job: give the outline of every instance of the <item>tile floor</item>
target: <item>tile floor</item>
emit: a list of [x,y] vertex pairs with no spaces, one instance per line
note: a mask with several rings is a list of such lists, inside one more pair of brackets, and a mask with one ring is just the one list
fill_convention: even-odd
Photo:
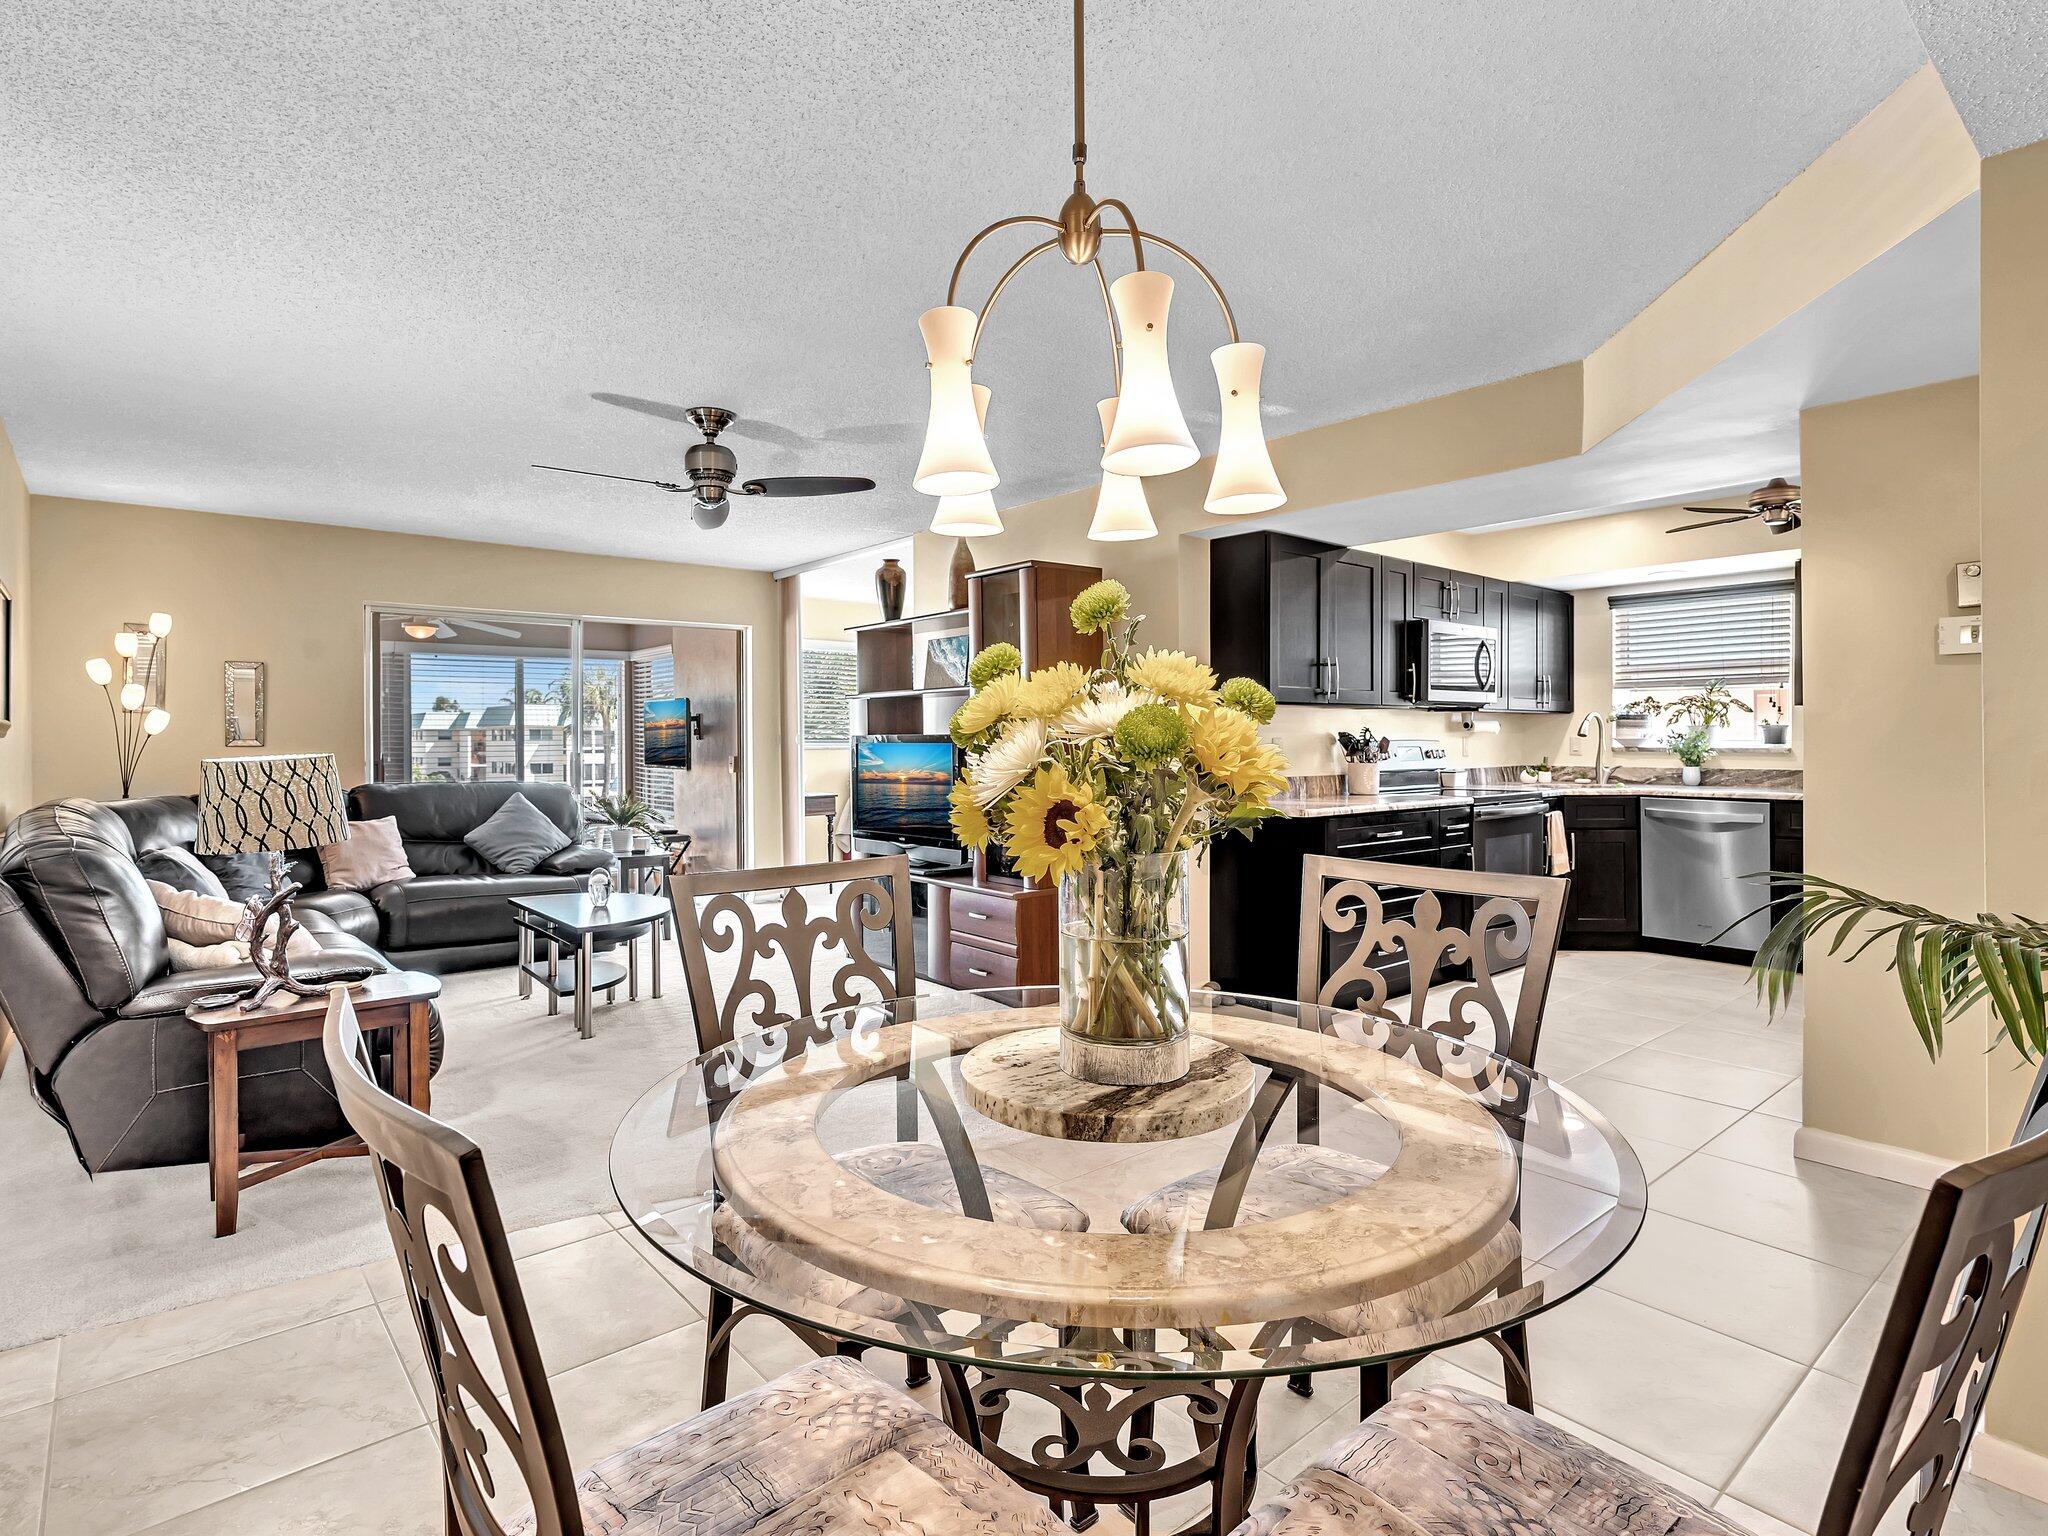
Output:
[[[1904,1187],[1794,1160],[1801,1027],[1797,1014],[1766,1027],[1733,968],[1628,953],[1562,956],[1545,1025],[1542,1065],[1584,1094],[1632,1138],[1651,1177],[1651,1214],[1638,1245],[1608,1278],[1532,1326],[1538,1394],[1545,1415],[1719,1508],[1760,1536],[1811,1531],[1920,1199]],[[0,1536],[424,1536],[441,1530],[435,1440],[422,1404],[417,1350],[388,1261],[0,1353]],[[614,1211],[515,1234],[514,1246],[573,1457],[586,1463],[684,1416],[696,1406],[703,1333],[703,1289],[645,1247]],[[1308,1401],[1274,1387],[1262,1404],[1263,1487],[1282,1483],[1355,1422],[1355,1377],[1335,1371]],[[2048,1536],[2048,1508],[1971,1477],[1950,1516],[1948,1536]],[[801,1348],[772,1324],[739,1335],[736,1390],[794,1364]],[[1498,1373],[1484,1344],[1441,1355],[1411,1375],[1497,1391]],[[1540,1246],[1570,1241],[1568,1211]]]

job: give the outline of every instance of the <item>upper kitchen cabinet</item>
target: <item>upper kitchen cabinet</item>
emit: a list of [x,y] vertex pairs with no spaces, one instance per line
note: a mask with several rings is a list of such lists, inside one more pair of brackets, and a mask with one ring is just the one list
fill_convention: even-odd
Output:
[[1573,644],[1574,602],[1571,593],[1513,583],[1506,589],[1504,637],[1506,656],[1505,709],[1538,712],[1569,712],[1573,707]]
[[1408,618],[1439,618],[1458,622],[1481,623],[1484,594],[1484,577],[1415,562],[1413,566]]
[[1215,541],[1211,551],[1211,651],[1219,674],[1249,676],[1267,686],[1281,703],[1375,707],[1383,701],[1381,647],[1384,635],[1380,560],[1372,554],[1282,534],[1252,533]]

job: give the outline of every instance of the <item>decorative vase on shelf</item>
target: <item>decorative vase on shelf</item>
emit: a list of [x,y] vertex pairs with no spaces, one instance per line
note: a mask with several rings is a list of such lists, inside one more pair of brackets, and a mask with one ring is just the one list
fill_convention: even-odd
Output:
[[907,580],[907,575],[897,558],[884,558],[875,575],[877,597],[881,608],[883,619],[892,621],[902,617]]
[[1189,1070],[1188,852],[1136,856],[1121,865],[1087,863],[1060,882],[1060,1065],[1067,1074],[1085,1081],[1118,1086],[1178,1082]]
[[1688,787],[1698,787],[1702,781],[1702,770],[1700,766],[1694,765],[1684,765],[1681,770],[1681,782]]
[[1376,762],[1357,762],[1347,761],[1344,765],[1345,786],[1347,794],[1354,796],[1377,796],[1380,789],[1380,764]]
[[952,608],[959,609],[967,607],[969,599],[969,578],[976,568],[970,542],[964,537],[956,540],[949,566],[949,604]]

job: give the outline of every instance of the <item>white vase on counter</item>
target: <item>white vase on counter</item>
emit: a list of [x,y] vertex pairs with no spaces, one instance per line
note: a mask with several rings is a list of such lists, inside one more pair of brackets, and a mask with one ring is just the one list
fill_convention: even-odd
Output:
[[1702,769],[1697,766],[1686,765],[1681,768],[1681,782],[1688,787],[1698,787],[1702,781]]
[[1380,764],[1376,762],[1364,763],[1347,761],[1344,765],[1346,794],[1356,796],[1378,796],[1380,789]]

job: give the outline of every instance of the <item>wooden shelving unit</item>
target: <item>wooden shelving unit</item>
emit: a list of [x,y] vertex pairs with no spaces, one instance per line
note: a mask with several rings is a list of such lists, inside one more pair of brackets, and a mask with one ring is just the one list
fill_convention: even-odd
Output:
[[972,654],[969,609],[959,608],[883,621],[855,627],[856,692],[852,702],[854,731],[858,734],[930,734],[944,731],[952,714],[968,691],[964,682],[956,686],[921,686],[920,670],[928,641],[958,635]]

